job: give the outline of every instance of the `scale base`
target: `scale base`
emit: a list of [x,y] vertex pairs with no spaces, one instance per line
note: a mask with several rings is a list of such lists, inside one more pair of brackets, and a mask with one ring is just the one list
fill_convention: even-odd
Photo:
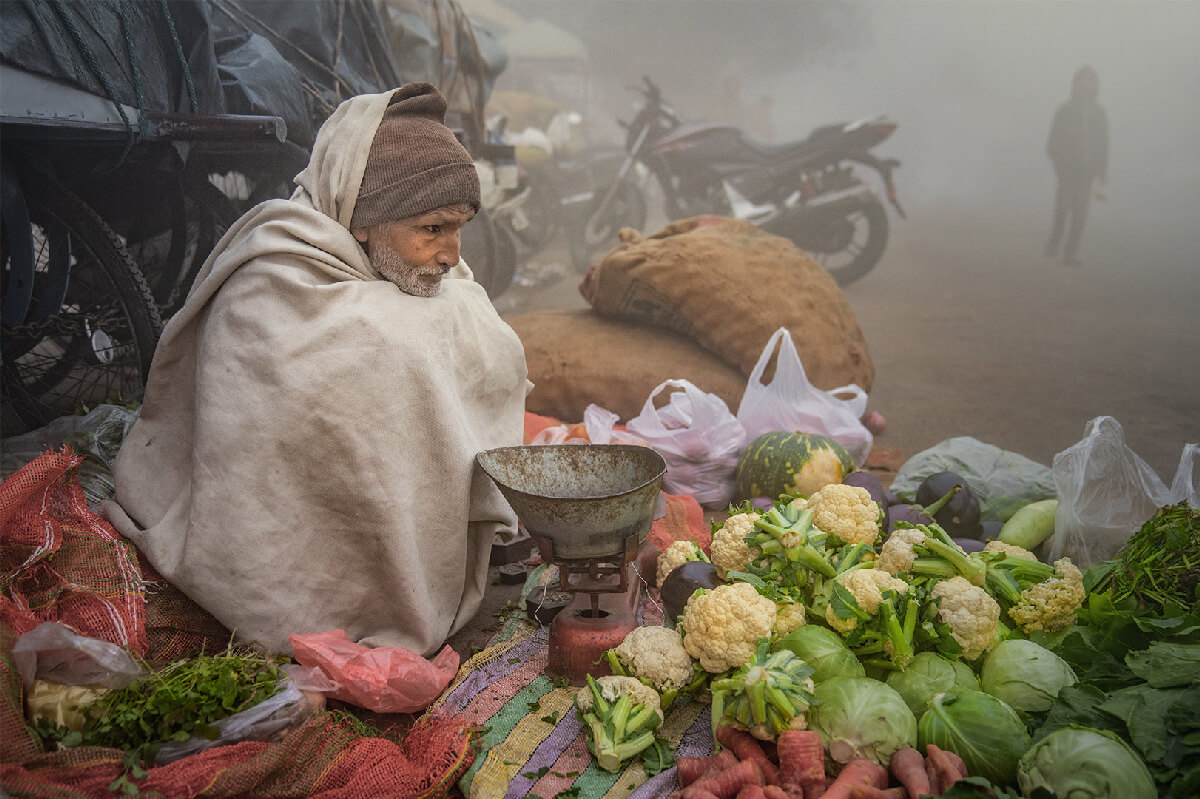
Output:
[[576,593],[573,598],[554,618],[550,626],[548,656],[546,672],[553,677],[564,677],[574,686],[585,685],[587,674],[597,677],[612,674],[603,656],[605,651],[618,646],[637,625],[637,610],[641,594],[641,582],[634,579],[624,593],[599,594],[599,616],[593,616],[592,594]]

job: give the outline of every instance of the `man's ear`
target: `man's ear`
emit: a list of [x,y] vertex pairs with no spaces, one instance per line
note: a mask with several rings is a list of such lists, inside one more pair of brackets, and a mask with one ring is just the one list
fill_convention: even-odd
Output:
[[366,244],[369,237],[369,228],[358,227],[350,230],[355,239],[361,244]]

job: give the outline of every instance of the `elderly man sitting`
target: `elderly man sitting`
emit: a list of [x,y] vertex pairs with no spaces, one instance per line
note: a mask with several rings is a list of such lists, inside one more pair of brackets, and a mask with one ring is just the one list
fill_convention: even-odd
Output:
[[103,511],[118,530],[134,542],[159,572],[241,637],[290,653],[289,634],[341,629],[365,645],[398,645],[429,655],[473,616],[483,599],[492,538],[515,530],[515,516],[492,482],[475,467],[474,456],[484,449],[521,443],[527,378],[523,347],[459,257],[460,231],[479,208],[479,182],[470,156],[444,124],[446,101],[431,84],[409,84],[390,93],[350,98],[324,123],[292,198],[261,203],[235,223],[206,262],[183,307],[169,322],[155,354],[140,418],[125,440],[113,468],[117,494]]

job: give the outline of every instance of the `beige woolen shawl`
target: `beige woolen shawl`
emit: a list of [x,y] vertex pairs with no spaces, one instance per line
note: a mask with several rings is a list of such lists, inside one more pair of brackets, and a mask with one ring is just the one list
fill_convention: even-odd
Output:
[[474,615],[483,599],[492,538],[515,530],[514,512],[473,460],[482,449],[521,444],[527,380],[523,346],[462,263],[443,281],[441,293],[429,299],[405,294],[374,270],[348,228],[373,135],[391,93],[354,97],[341,105],[319,131],[309,166],[295,178],[299,188],[290,200],[272,200],[252,208],[221,239],[194,284],[185,305],[168,323],[155,354],[142,409],[113,466],[117,496],[103,511],[117,529],[135,543],[160,573],[237,634],[290,654],[289,634],[344,629],[352,639],[370,646],[399,645],[429,655]]

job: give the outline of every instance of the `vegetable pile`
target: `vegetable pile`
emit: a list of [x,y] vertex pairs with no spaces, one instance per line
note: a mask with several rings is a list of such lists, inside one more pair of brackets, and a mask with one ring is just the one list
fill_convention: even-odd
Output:
[[[678,758],[679,797],[916,799],[921,796],[1054,798],[1069,796],[1182,799],[1200,793],[1200,512],[1183,504],[1163,508],[1132,536],[1115,560],[1082,571],[1067,558],[1044,564],[1033,553],[1053,532],[1053,501],[1040,500],[1017,510],[1007,524],[984,528],[956,476],[946,472],[921,494],[921,502],[891,514],[897,499],[858,471],[824,485],[805,496],[785,493],[776,502],[731,506],[727,520],[714,526],[709,552],[680,547],[660,561],[659,583],[672,594],[663,636],[635,635],[636,654],[623,645],[608,654],[613,671],[661,694],[664,708],[681,695],[710,704],[716,753],[707,758]],[[663,760],[655,751],[646,770]]]

